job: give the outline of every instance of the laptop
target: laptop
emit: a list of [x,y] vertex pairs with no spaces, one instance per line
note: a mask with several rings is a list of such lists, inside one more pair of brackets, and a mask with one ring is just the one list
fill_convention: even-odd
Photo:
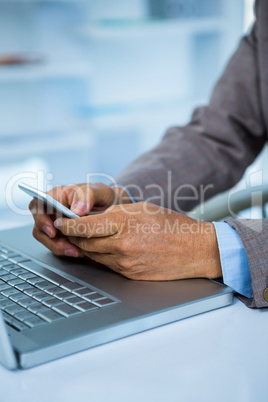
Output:
[[9,369],[26,369],[80,351],[182,319],[229,305],[233,299],[232,289],[215,281],[204,279],[192,279],[162,282],[129,280],[101,265],[91,261],[56,257],[32,237],[32,226],[0,231],[0,363]]

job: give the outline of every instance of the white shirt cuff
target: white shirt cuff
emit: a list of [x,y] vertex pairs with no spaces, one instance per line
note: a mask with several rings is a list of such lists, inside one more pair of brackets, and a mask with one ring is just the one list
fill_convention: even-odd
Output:
[[246,297],[251,298],[253,297],[252,282],[250,273],[250,269],[246,252],[242,242],[236,230],[224,222],[213,222],[216,232],[219,250],[224,283],[232,288],[236,292]]

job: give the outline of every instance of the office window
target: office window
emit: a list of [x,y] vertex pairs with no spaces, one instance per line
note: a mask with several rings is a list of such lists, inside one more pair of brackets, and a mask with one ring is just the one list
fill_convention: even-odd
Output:
[[84,182],[89,172],[103,173],[115,176],[136,156],[154,146],[161,138],[169,126],[183,124],[188,121],[194,107],[207,102],[214,84],[237,45],[244,28],[245,20],[250,21],[252,4],[247,0],[199,0],[48,0],[6,1],[0,0],[0,170],[0,198],[1,228],[30,221],[29,215],[19,217],[10,210],[11,194],[15,196],[13,209],[27,206],[28,198],[17,190],[10,194],[17,181],[24,177],[34,184],[46,186]]

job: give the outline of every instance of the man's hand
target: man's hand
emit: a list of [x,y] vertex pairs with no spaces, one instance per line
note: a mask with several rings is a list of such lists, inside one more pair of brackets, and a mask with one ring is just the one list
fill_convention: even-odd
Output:
[[121,205],[111,207],[103,214],[84,217],[77,219],[59,219],[55,221],[55,225],[64,235],[69,237],[70,242],[78,247],[84,254],[92,259],[105,265],[128,278],[140,280],[171,280],[198,277],[216,278],[221,276],[221,267],[216,236],[213,224],[198,221],[173,211],[147,203],[143,202],[135,204]]
[[[125,192],[120,188],[113,188],[101,183],[91,184],[93,185],[81,184],[73,186],[62,186],[52,189],[48,194],[80,216],[85,216],[91,211],[101,211],[106,209],[116,203],[125,203],[130,202],[129,198]],[[44,204],[33,198],[29,206],[35,221],[33,232],[33,236],[56,255],[61,256],[69,256],[78,257],[83,255],[80,249],[70,242],[66,236],[56,229],[53,223],[56,218],[55,214],[48,213]]]

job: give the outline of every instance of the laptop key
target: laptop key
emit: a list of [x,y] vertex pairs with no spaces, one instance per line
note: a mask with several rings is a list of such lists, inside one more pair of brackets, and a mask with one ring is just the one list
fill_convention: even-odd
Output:
[[37,315],[42,318],[48,322],[53,322],[64,318],[63,316],[52,310],[49,310],[49,311],[42,313],[44,312],[41,312]]
[[48,294],[42,291],[41,292],[38,288],[39,292],[40,293],[35,293],[33,296],[33,298],[37,300],[38,301],[42,302],[47,299],[51,297],[52,296]]
[[27,308],[31,305],[32,305],[36,304],[36,300],[32,299],[28,297],[23,299],[22,299],[18,301],[19,304],[26,308]]
[[18,253],[13,251],[14,250],[10,250],[3,248],[5,249],[1,249],[1,253],[0,253],[3,257],[4,256],[8,258],[16,255],[20,255]]
[[0,268],[0,277],[1,279],[3,275],[4,276],[10,273],[3,268]]
[[5,260],[0,262],[0,266],[1,268],[5,268],[5,270],[7,266],[9,266],[13,265],[9,260],[5,259]]
[[6,302],[4,301],[0,303],[0,308],[6,311],[6,309],[10,307],[13,307],[17,306],[17,303],[14,302],[8,299],[6,299]]
[[31,311],[29,307],[29,310],[36,314],[43,313],[44,313],[52,310],[47,307],[43,305],[41,304],[43,303],[39,303],[39,306],[37,306],[33,304],[31,309]]
[[27,283],[25,283],[16,285],[15,284],[15,288],[19,289],[17,290],[25,291],[27,289],[31,289],[35,288],[31,285]]
[[0,294],[3,290],[7,289],[11,289],[12,287],[6,283],[4,282],[0,284]]
[[39,312],[43,311],[47,311],[47,307],[42,304],[42,303],[34,301],[36,302],[27,307],[27,309],[33,313],[37,314]]
[[10,288],[12,289],[7,289],[2,291],[1,293],[5,296],[8,297],[12,295],[20,294],[21,292],[18,290],[12,287]]
[[55,285],[51,282],[44,280],[40,282],[37,282],[35,286],[40,289],[43,290],[50,289],[48,288],[55,287]]
[[18,275],[18,277],[24,280],[32,279],[36,277],[36,274],[35,276],[32,272],[28,272],[23,274]]
[[75,282],[67,282],[62,285],[62,289],[63,288],[67,290],[73,292],[71,291],[77,290],[83,288],[84,288],[84,286],[79,284]]
[[24,290],[24,293],[30,296],[33,296],[37,294],[41,293],[40,289],[38,289],[34,287],[33,287],[29,289],[28,288]]
[[16,279],[16,276],[10,273],[6,272],[5,271],[5,276],[4,274],[0,275],[0,277],[3,281],[8,282],[13,279]]
[[98,307],[91,303],[86,301],[83,302],[78,304],[75,306],[83,312],[89,311],[95,309],[99,308]]
[[9,272],[13,269],[20,268],[15,264],[11,264],[9,261],[9,264],[4,265],[3,268],[5,270],[8,272]]
[[87,295],[91,293],[94,293],[95,291],[85,287],[82,288],[77,290],[75,290],[72,292],[78,295],[78,296],[82,296]]
[[65,283],[68,281],[64,277],[54,273],[54,272],[33,261],[28,261],[30,262],[25,262],[19,263],[19,265],[33,271],[46,279],[50,280],[52,282],[57,285],[61,285]]
[[45,290],[46,292],[47,293],[51,295],[53,295],[57,292],[61,290],[64,290],[62,289],[58,286],[52,286],[54,287],[50,287]]
[[[30,297],[21,292],[20,291],[21,295],[17,295],[18,298],[17,303],[24,305],[28,300],[29,304],[33,299]],[[20,296],[22,295],[23,297]]]
[[12,317],[8,314],[4,312],[3,311],[3,315],[5,322],[6,322],[17,330],[21,331],[22,330],[29,329],[29,327],[24,324],[13,317]]
[[65,300],[73,296],[74,295],[70,292],[69,292],[62,290],[63,291],[58,291],[52,294],[56,297],[62,300]]
[[14,294],[10,296],[10,299],[16,302],[20,302],[18,301],[25,299],[27,296],[22,292],[17,293],[19,294]]
[[17,313],[14,313],[14,317],[20,320],[20,321],[24,321],[28,318],[32,317],[33,315],[32,313],[25,309],[23,309],[25,310]]
[[88,295],[83,296],[83,298],[89,301],[93,301],[99,299],[106,297],[105,296],[101,294],[96,292],[97,293],[95,293]]
[[94,303],[100,307],[108,306],[109,305],[114,304],[117,302],[108,298],[103,298],[105,299],[102,299],[94,301]]
[[28,280],[26,277],[28,283],[33,284],[31,285],[36,285],[37,283],[45,281],[44,280],[44,278],[36,275],[32,273],[30,274],[34,276],[32,278],[31,276]]
[[68,317],[81,313],[81,311],[67,304],[63,303],[58,305],[54,307],[53,306],[53,311],[54,310],[59,313],[65,316],[66,317]]
[[23,312],[25,309],[22,307],[14,303],[14,305],[9,306],[5,308],[5,311],[10,314],[13,315],[16,313]]
[[16,255],[14,256],[9,256],[8,259],[13,262],[16,263],[28,261],[30,260],[26,257],[21,256],[23,255]]
[[0,256],[5,259],[11,261],[9,262],[13,262],[11,260],[12,257],[15,257],[19,255],[17,253],[13,253],[9,255],[8,255],[1,253],[0,252]]
[[0,307],[1,309],[5,309],[7,307],[15,304],[12,300],[8,299],[4,300],[6,301],[0,301]]
[[49,299],[45,299],[42,303],[46,306],[51,307],[51,308],[62,303],[63,302],[59,299],[55,298],[47,298]]
[[73,295],[73,296],[66,299],[66,303],[73,305],[76,305],[80,303],[85,302],[85,300],[80,297]]
[[0,266],[0,271],[4,270],[5,271],[7,272],[5,273],[10,273],[10,271],[14,269],[19,268],[16,264],[12,264],[9,260],[9,264],[6,264],[2,266]]
[[43,320],[43,319],[37,316],[33,316],[33,317],[26,318],[24,321],[25,324],[32,328],[35,327],[42,325],[47,323],[47,322]]
[[16,277],[16,278],[9,281],[7,282],[12,286],[14,286],[19,284],[26,283],[21,279]]
[[26,269],[18,267],[19,268],[16,268],[10,271],[11,273],[17,276],[18,276],[22,274],[28,273],[28,271]]

